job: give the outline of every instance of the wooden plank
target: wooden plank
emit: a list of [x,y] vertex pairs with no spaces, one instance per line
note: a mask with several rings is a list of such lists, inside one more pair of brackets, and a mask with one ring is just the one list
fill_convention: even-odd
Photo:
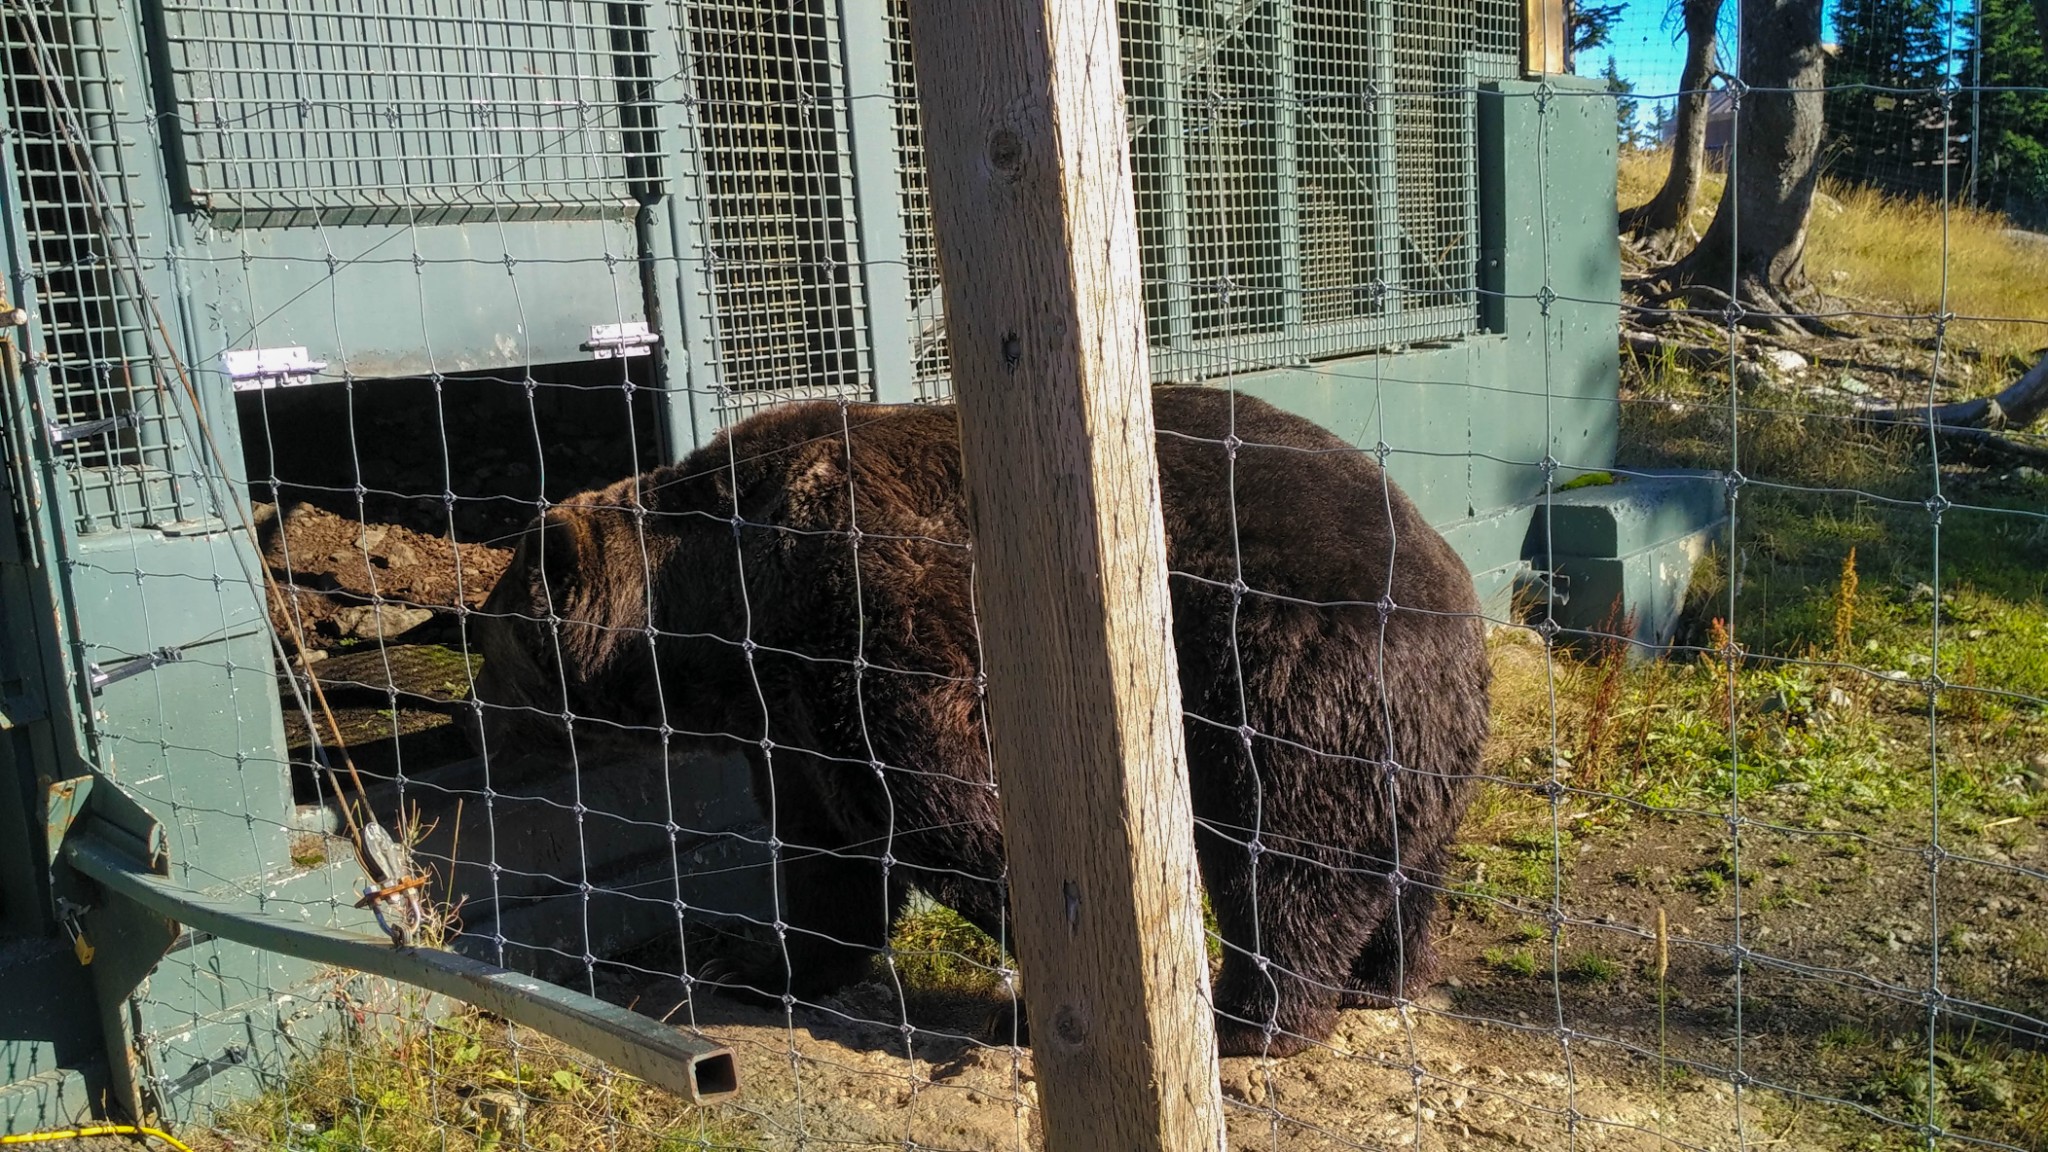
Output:
[[1569,34],[1565,0],[1523,0],[1523,65],[1525,74],[1533,77],[1567,73],[1566,46]]
[[991,734],[1002,793],[1011,890],[1048,1149],[1191,1150],[1223,1147],[1218,1069],[1203,950],[1179,691],[1173,662],[1136,223],[1114,0],[911,0],[911,19],[972,517]]

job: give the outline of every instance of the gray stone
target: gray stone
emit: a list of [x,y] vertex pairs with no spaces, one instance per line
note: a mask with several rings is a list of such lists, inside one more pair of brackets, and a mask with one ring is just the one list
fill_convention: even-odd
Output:
[[434,616],[431,610],[390,603],[344,607],[334,612],[333,621],[341,636],[370,640],[391,640],[424,624]]

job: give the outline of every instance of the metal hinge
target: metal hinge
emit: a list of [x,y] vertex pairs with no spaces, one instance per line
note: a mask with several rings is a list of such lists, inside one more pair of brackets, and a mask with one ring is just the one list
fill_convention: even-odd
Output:
[[650,331],[647,323],[642,321],[591,326],[589,340],[581,346],[594,354],[594,358],[599,360],[620,357],[647,356],[661,338]]
[[1569,603],[1571,578],[1565,573],[1532,567],[1514,577],[1514,583],[1518,591],[1535,603],[1547,602],[1555,606],[1561,607]]
[[70,425],[61,425],[51,420],[46,426],[48,441],[54,446],[73,441],[97,437],[122,428],[135,426],[138,418],[134,412],[124,412],[111,417]]
[[222,353],[221,360],[232,383],[233,390],[238,392],[267,389],[309,383],[309,379],[327,367],[327,362],[310,360],[307,348],[301,346],[231,350]]
[[183,652],[180,648],[167,646],[146,655],[122,662],[109,668],[103,668],[96,663],[87,663],[89,688],[97,696],[105,686],[183,659]]

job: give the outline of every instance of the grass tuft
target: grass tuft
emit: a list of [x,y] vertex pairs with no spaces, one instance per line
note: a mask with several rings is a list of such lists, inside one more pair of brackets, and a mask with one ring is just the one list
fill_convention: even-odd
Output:
[[592,1064],[573,1050],[538,1033],[506,1025],[468,1009],[434,1023],[407,1021],[331,1043],[294,1064],[282,1085],[216,1113],[212,1127],[182,1136],[197,1152],[225,1152],[250,1146],[323,1152],[477,1152],[514,1148],[571,1151],[600,1148],[613,1152],[704,1152],[761,1148],[747,1118],[725,1108],[697,1108],[637,1079]]

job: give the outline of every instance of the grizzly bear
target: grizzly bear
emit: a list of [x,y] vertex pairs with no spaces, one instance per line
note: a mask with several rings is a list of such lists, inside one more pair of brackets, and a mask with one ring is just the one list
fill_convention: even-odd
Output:
[[[983,716],[962,455],[953,408],[801,402],[744,419],[681,462],[548,508],[471,625],[484,664],[475,689],[483,747],[493,751],[563,734],[566,711],[579,747],[620,735],[745,753],[778,852],[785,955],[746,982],[758,997],[812,999],[868,976],[912,885],[1001,940],[1006,918],[1002,824]],[[1207,386],[1159,386],[1152,395],[1198,860],[1225,952],[1213,994],[1222,1054],[1289,1054],[1326,1039],[1339,1007],[1383,1003],[1419,990],[1436,969],[1429,925],[1487,735],[1489,673],[1470,572],[1367,453],[1260,400]]]

